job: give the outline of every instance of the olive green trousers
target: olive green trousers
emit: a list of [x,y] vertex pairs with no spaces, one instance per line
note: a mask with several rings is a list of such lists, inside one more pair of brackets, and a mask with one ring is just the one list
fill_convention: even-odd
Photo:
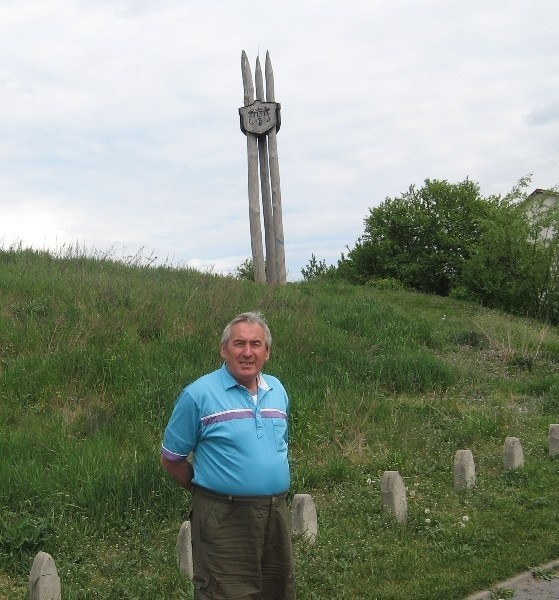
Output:
[[291,538],[291,523],[285,494],[274,496],[233,497],[214,493],[195,486],[192,499],[191,522],[195,600],[228,600],[233,599],[256,600],[295,600],[294,565]]

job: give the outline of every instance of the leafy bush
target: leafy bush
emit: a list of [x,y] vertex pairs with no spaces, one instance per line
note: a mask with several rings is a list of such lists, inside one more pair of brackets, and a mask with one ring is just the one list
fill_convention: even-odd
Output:
[[18,513],[8,512],[0,516],[0,564],[7,570],[17,572],[23,572],[29,568],[29,558],[41,550],[50,533],[50,522],[45,518],[39,517],[26,512]]
[[326,279],[328,278],[333,279],[337,277],[336,269],[333,265],[327,266],[325,260],[317,260],[315,255],[313,253],[310,259],[306,266],[301,269],[301,272],[305,281],[310,281],[320,279]]
[[235,277],[242,280],[249,281],[254,281],[255,279],[253,262],[251,258],[246,258],[240,265],[236,267],[235,273]]
[[387,277],[385,278],[374,278],[370,279],[367,283],[368,286],[381,290],[399,290],[404,289],[403,285],[398,279],[391,277]]

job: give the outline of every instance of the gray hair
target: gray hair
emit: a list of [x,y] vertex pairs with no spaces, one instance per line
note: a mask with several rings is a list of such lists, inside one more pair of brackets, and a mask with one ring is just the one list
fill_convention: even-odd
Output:
[[246,323],[251,325],[256,324],[261,326],[265,334],[265,340],[268,350],[271,348],[272,338],[268,324],[262,314],[258,312],[246,312],[239,315],[227,324],[223,332],[221,340],[221,346],[226,345],[230,339],[232,327],[238,323]]

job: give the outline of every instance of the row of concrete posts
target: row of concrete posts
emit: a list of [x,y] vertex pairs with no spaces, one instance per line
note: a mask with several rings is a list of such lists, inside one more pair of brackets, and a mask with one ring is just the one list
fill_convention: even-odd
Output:
[[[29,600],[61,600],[61,585],[54,560],[48,553],[39,552],[34,560],[29,579]],[[314,499],[309,494],[295,494],[292,504],[292,530],[294,535],[301,536],[311,544],[316,540],[318,533],[318,521]],[[385,471],[381,480],[381,493],[383,509],[393,515],[398,522],[405,522],[407,518],[407,501],[405,485],[398,471]],[[458,492],[474,488],[476,481],[476,472],[474,458],[470,449],[457,450],[454,459],[454,489]],[[176,552],[179,570],[191,580],[193,575],[191,533],[190,522],[185,520],[180,528],[176,545]],[[518,469],[524,465],[523,449],[519,439],[514,437],[506,437],[503,448],[503,465],[506,470]],[[559,424],[553,424],[549,426],[548,448],[549,456],[559,455]]]
[[[61,584],[55,563],[51,555],[45,552],[39,552],[35,557],[29,577],[29,600],[61,600]],[[292,507],[292,529],[294,535],[300,535],[312,543],[316,539],[318,532],[318,521],[314,501],[309,494],[298,494],[294,496]],[[191,533],[190,521],[185,521],[180,528],[176,545],[176,552],[179,569],[191,580],[193,576]]]
[[[397,471],[386,471],[381,480],[381,496],[384,510],[392,514],[398,522],[404,523],[407,519],[407,499],[405,486],[402,478]],[[473,488],[476,483],[476,472],[475,463],[472,451],[468,449],[456,451],[454,459],[454,490],[458,492],[465,491]],[[515,437],[506,437],[503,447],[503,468],[508,471],[520,468],[524,465],[524,454],[520,440]],[[549,457],[559,455],[559,424],[549,425],[548,448]]]

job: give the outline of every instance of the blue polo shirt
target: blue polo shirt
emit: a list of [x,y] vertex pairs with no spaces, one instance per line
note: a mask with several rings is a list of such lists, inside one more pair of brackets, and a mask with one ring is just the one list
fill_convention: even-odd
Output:
[[193,451],[194,484],[222,494],[237,495],[272,495],[284,492],[289,488],[290,478],[287,453],[288,443],[287,419],[289,408],[288,396],[281,382],[273,376],[260,374],[258,378],[258,396],[256,405],[247,389],[236,382],[224,364],[221,368],[200,378],[185,388],[179,396],[164,434],[161,454],[171,460],[184,460]]

